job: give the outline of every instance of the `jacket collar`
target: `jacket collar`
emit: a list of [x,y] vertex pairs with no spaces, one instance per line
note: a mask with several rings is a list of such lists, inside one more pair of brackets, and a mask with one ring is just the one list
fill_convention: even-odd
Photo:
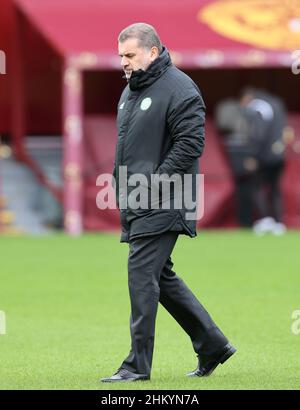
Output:
[[170,56],[168,51],[164,46],[161,53],[150,65],[146,71],[142,70],[133,71],[131,76],[128,81],[129,87],[131,91],[135,91],[143,88],[148,87],[158,79],[172,64]]

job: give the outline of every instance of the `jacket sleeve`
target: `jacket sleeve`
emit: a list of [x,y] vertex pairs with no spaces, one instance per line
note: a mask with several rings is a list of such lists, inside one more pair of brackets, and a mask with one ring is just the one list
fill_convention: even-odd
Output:
[[194,161],[201,156],[204,148],[204,140],[205,106],[200,94],[194,94],[193,96],[183,100],[180,100],[173,104],[168,114],[167,121],[168,128],[171,136],[172,146],[163,162],[156,171],[157,174],[161,174],[165,173],[169,175],[177,173],[181,174],[187,171]]

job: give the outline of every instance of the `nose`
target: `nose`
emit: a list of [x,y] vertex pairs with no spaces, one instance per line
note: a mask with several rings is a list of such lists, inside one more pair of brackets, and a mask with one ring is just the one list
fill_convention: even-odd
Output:
[[124,55],[121,59],[121,66],[124,67],[128,65],[128,61],[126,57]]

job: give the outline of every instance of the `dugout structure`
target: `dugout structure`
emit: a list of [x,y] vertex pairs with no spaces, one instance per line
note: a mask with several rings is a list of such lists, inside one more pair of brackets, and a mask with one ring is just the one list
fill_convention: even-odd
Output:
[[[134,22],[145,21],[155,26],[164,44],[169,48],[174,63],[189,74],[201,87],[207,106],[207,146],[200,168],[205,174],[205,217],[199,222],[199,226],[226,226],[235,224],[233,208],[233,180],[212,119],[214,107],[222,98],[237,95],[241,88],[249,84],[265,88],[281,96],[288,105],[290,133],[286,140],[288,162],[283,181],[283,188],[286,205],[285,220],[288,226],[300,227],[299,158],[300,153],[298,89],[300,77],[292,73],[291,68],[295,62],[292,54],[300,43],[300,14],[298,2],[278,0],[176,0],[154,0],[150,2],[113,0],[109,1],[87,0],[2,0],[8,17],[3,23],[10,35],[13,46],[6,51],[10,58],[9,71],[5,81],[9,83],[11,101],[1,100],[2,108],[8,112],[10,121],[2,122],[0,132],[6,132],[11,136],[15,152],[19,159],[28,163],[53,194],[63,202],[65,229],[70,235],[78,235],[84,230],[110,230],[119,228],[119,212],[111,210],[99,211],[96,206],[96,179],[99,173],[111,172],[116,139],[115,118],[117,100],[124,86],[117,49],[117,35],[124,27]],[[61,134],[63,139],[63,191],[49,184],[33,160],[23,150],[23,136],[36,133]]]

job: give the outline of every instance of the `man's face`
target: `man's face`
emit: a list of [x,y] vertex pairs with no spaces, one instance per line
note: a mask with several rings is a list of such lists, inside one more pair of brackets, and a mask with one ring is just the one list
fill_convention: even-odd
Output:
[[158,55],[158,51],[157,47],[153,47],[149,50],[139,45],[139,40],[135,38],[129,38],[123,42],[119,42],[118,47],[119,55],[121,58],[121,66],[125,73],[127,80],[131,77],[132,72],[141,69],[145,71]]
[[247,93],[243,95],[240,101],[240,102],[243,107],[247,107],[247,106],[255,97],[254,95],[250,93]]

